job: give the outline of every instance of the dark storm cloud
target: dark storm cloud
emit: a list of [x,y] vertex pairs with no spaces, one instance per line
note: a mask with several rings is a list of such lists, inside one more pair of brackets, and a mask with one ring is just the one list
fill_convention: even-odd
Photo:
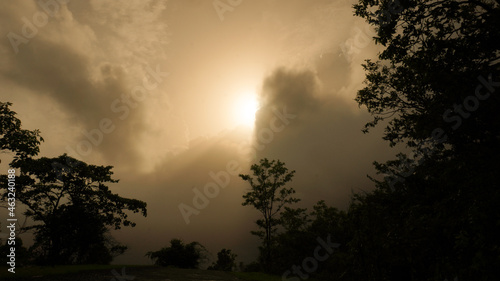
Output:
[[[157,71],[158,65],[149,65],[131,45],[122,44],[120,48],[118,40],[109,43],[108,37],[126,40],[128,36],[138,40],[137,30],[115,30],[100,27],[99,20],[100,14],[93,11],[91,5],[74,5],[75,14],[61,1],[53,1],[53,4],[46,7],[29,1],[16,5],[2,3],[1,32],[9,35],[0,44],[2,55],[0,70],[1,78],[29,91],[34,98],[47,97],[63,111],[73,127],[78,127],[78,134],[64,137],[75,138],[74,142],[68,143],[56,153],[66,153],[81,159],[101,159],[109,163],[121,162],[125,165],[136,165],[142,157],[138,144],[144,132],[152,130],[145,120],[144,102],[165,76],[165,72],[161,70]],[[155,17],[145,15],[150,11],[143,12],[139,2],[129,5],[122,5],[120,10],[122,14],[129,9],[136,9],[135,22],[145,19],[152,21]],[[93,21],[91,25],[83,24],[80,17],[90,14]],[[132,60],[123,60],[123,55],[136,52]],[[136,48],[149,47],[152,43],[143,39],[142,45]],[[142,30],[154,41],[154,37],[146,27]],[[117,21],[124,20],[114,11],[113,18]],[[57,126],[57,122],[53,121],[41,127]],[[129,27],[122,23],[121,29]],[[170,108],[164,108],[163,112],[167,112]]]
[[[108,157],[115,155],[127,155],[129,161],[135,158],[131,150],[134,146],[130,135],[139,134],[142,128],[137,126],[132,129],[129,123],[119,122],[119,115],[111,111],[111,105],[115,99],[130,91],[126,85],[125,73],[120,66],[106,65],[101,66],[96,75],[102,78],[95,81],[92,77],[90,61],[87,57],[63,45],[45,41],[41,38],[36,41],[23,47],[22,55],[12,56],[8,63],[8,68],[3,68],[1,75],[39,94],[49,96],[56,102],[68,113],[68,117],[74,120],[74,124],[82,126],[82,133],[80,141],[71,148],[79,154],[73,156],[87,156],[88,147],[77,147],[81,143],[87,141],[92,144],[91,150],[102,152]],[[102,139],[96,130],[102,131],[99,124],[104,118],[108,118],[114,124],[106,127],[115,127],[112,133],[107,134],[102,132]],[[142,110],[138,108],[130,112],[130,119],[138,118]],[[130,153],[119,153],[126,151]],[[66,149],[67,153],[71,152]]]
[[[338,206],[346,206],[352,190],[369,189],[373,186],[366,178],[367,174],[374,174],[372,162],[389,158],[394,153],[389,150],[389,146],[382,141],[380,131],[375,130],[369,134],[363,134],[361,130],[363,126],[371,117],[365,111],[359,110],[352,99],[344,97],[328,88],[323,89],[320,84],[326,84],[330,81],[323,81],[316,75],[314,70],[287,70],[280,67],[266,79],[262,91],[262,106],[257,116],[255,132],[256,147],[263,147],[258,152],[258,158],[279,159],[287,164],[289,168],[297,171],[296,178],[292,183],[305,201],[312,203],[324,198]],[[284,110],[295,118],[290,118],[290,122],[282,131],[274,132],[271,142],[263,132],[270,127],[271,120],[277,115],[272,109]]]
[[281,108],[285,106],[290,111],[300,115],[309,111],[314,110],[319,106],[319,100],[313,96],[318,93],[319,85],[315,75],[309,71],[290,71],[280,67],[265,80],[260,97],[261,106],[257,116],[257,124],[269,118],[268,114],[272,114],[271,108]]

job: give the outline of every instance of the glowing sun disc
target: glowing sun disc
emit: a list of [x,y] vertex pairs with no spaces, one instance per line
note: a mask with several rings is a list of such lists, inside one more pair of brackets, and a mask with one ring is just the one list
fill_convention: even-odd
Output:
[[235,116],[236,120],[239,125],[253,126],[255,121],[255,116],[257,111],[259,107],[259,104],[254,94],[244,94],[236,100],[235,109]]

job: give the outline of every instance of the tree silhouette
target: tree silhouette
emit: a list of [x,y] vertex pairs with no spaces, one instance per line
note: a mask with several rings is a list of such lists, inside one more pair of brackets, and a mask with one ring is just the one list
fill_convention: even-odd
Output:
[[233,271],[233,269],[237,267],[236,266],[235,260],[237,256],[236,254],[232,253],[230,249],[223,249],[217,253],[217,260],[213,265],[208,268],[210,270]]
[[363,128],[365,132],[383,121],[388,123],[383,137],[393,146],[401,142],[412,149],[413,155],[398,154],[398,159],[381,164],[374,162],[378,173],[388,175],[383,181],[373,178],[378,189],[372,193],[356,196],[349,212],[349,220],[353,227],[350,251],[354,271],[363,273],[364,277],[373,280],[391,279],[438,280],[451,279],[456,275],[461,279],[494,280],[499,273],[495,265],[500,263],[500,246],[495,234],[500,232],[500,213],[494,207],[500,199],[499,178],[500,161],[488,161],[500,157],[500,117],[498,110],[500,100],[496,92],[500,85],[500,49],[496,42],[500,42],[500,4],[497,0],[453,1],[361,0],[354,6],[356,15],[365,18],[376,30],[375,42],[385,47],[376,61],[368,60],[363,66],[366,72],[366,87],[358,92],[356,99],[360,106],[366,106],[374,119]]
[[9,102],[0,102],[0,151],[7,150],[15,153],[14,160],[28,158],[26,157],[36,156],[39,152],[39,146],[43,139],[39,134],[39,130],[29,131],[21,128],[21,121],[16,117],[16,113],[9,108],[13,104]]
[[188,244],[184,244],[180,239],[172,239],[170,242],[170,247],[165,247],[157,251],[150,251],[145,255],[154,261],[155,265],[164,266],[175,266],[181,268],[198,268],[201,261],[205,259],[205,254],[206,250],[200,243],[196,242],[192,242]]
[[[0,153],[6,153],[10,152],[14,153],[14,158],[12,162],[29,157],[36,156],[39,152],[39,145],[43,140],[38,130],[33,130],[33,131],[22,129],[21,120],[16,117],[17,113],[11,110],[12,103],[8,102],[0,102]],[[7,199],[0,203],[0,207],[8,208]],[[23,245],[19,237],[15,239],[20,241],[15,243],[18,245]],[[24,230],[18,228],[17,235],[21,234]],[[23,227],[26,222],[26,217],[22,225]],[[20,252],[23,247],[19,246]]]
[[[123,252],[124,247],[113,242],[106,234],[109,226],[118,229],[122,226],[136,226],[128,218],[126,211],[139,212],[146,217],[146,203],[139,200],[124,198],[111,192],[106,184],[119,182],[112,178],[112,166],[102,166],[90,165],[65,155],[55,158],[21,159],[11,165],[23,172],[16,180],[16,199],[28,207],[24,214],[38,224],[25,228],[35,230],[35,243],[32,249],[38,256],[38,260],[43,263],[61,264],[74,263],[108,263],[114,254]],[[6,176],[2,175],[0,179],[2,198],[6,198],[7,194]],[[71,162],[71,167],[63,165]]]
[[298,202],[300,200],[291,196],[296,192],[293,188],[286,188],[285,184],[292,180],[295,171],[288,171],[284,163],[277,160],[270,161],[265,158],[260,160],[259,164],[252,165],[253,176],[241,174],[239,176],[250,184],[251,188],[243,197],[245,200],[242,204],[243,206],[250,205],[257,209],[261,213],[263,218],[255,221],[259,228],[264,230],[252,231],[252,233],[260,238],[263,242],[263,265],[269,269],[272,267],[272,249],[277,228],[281,221],[277,218],[284,205]]
[[[356,15],[363,17],[376,28],[377,34],[374,41],[385,47],[376,62],[368,60],[365,66],[367,86],[359,92],[356,99],[360,105],[365,105],[375,118],[366,125],[365,129],[375,126],[380,120],[388,120],[384,138],[394,145],[399,142],[404,142],[410,147],[417,147],[428,142],[452,145],[447,147],[440,145],[434,149],[454,149],[463,144],[477,142],[486,143],[497,142],[500,128],[490,125],[498,123],[500,117],[495,113],[499,102],[498,96],[490,95],[500,84],[492,79],[499,76],[500,57],[498,44],[492,43],[500,41],[500,8],[497,1],[373,1],[363,0],[354,6]],[[398,8],[389,5],[398,2]],[[384,20],[380,21],[380,15],[386,15]]]

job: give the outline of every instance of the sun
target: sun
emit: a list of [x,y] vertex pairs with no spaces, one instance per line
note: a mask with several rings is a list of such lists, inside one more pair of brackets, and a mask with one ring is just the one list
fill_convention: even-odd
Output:
[[257,100],[256,94],[251,92],[245,92],[237,97],[234,107],[234,111],[235,121],[240,125],[244,125],[250,127],[254,127],[256,113],[259,108],[259,104]]

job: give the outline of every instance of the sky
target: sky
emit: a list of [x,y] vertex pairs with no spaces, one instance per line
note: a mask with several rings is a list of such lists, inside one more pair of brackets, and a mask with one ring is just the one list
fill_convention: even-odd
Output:
[[[206,246],[214,257],[221,248],[229,248],[238,255],[238,261],[250,262],[256,258],[259,241],[250,234],[260,213],[248,206],[242,206],[242,195],[250,188],[237,174],[249,172],[249,167],[261,158],[278,159],[297,174],[289,185],[294,188],[302,201],[296,206],[311,208],[319,199],[342,210],[346,208],[353,193],[373,190],[373,185],[366,176],[376,174],[371,162],[388,160],[397,153],[382,138],[383,128],[376,128],[366,135],[360,131],[372,117],[354,101],[357,91],[363,87],[364,73],[361,64],[367,59],[374,58],[381,49],[372,42],[373,29],[360,18],[354,17],[351,0],[92,0],[0,1],[0,101],[11,102],[25,129],[39,129],[44,140],[39,156],[56,157],[65,153],[90,164],[114,166],[114,176],[120,182],[109,186],[114,193],[148,202],[148,218],[132,215],[138,226],[111,233],[120,241],[129,246],[129,250],[113,262],[124,264],[149,264],[143,254],[167,246],[171,238],[179,238],[186,242],[197,241]],[[0,168],[6,172],[6,161],[2,161]]]

